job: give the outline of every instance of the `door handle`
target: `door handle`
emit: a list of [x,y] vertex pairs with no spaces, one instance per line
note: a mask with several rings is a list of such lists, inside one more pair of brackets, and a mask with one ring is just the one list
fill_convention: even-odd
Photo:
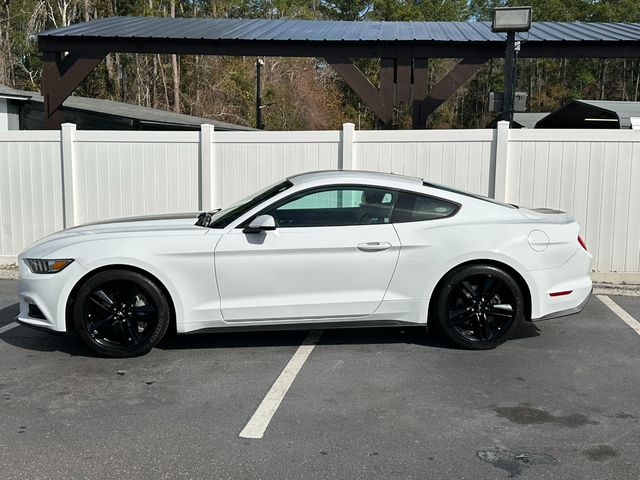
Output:
[[391,244],[387,242],[368,242],[364,243],[357,244],[357,249],[364,252],[374,252],[388,250],[391,246]]

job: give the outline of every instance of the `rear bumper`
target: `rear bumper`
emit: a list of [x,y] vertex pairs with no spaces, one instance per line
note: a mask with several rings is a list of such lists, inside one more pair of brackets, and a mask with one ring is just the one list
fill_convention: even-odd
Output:
[[579,248],[569,260],[562,265],[556,268],[539,270],[530,272],[535,285],[535,293],[532,297],[532,321],[569,315],[581,311],[587,303],[592,291],[592,282],[590,276],[592,257],[585,249]]
[[536,322],[556,318],[572,315],[579,313],[583,310],[590,299],[592,294],[593,289],[591,289],[585,299],[578,305],[567,309],[554,312],[548,314],[542,317],[538,318],[532,319],[533,322]]

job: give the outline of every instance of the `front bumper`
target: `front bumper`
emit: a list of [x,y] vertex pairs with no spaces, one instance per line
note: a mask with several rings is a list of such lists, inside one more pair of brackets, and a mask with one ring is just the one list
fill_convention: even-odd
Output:
[[17,290],[20,307],[20,313],[16,319],[20,324],[54,332],[62,333],[67,331],[65,318],[67,301],[73,287],[88,271],[77,262],[74,262],[60,272],[53,274],[33,274],[20,257],[18,261],[20,273]]
[[48,327],[43,327],[35,325],[35,324],[24,321],[17,317],[16,319],[16,323],[38,331],[46,333],[55,336],[64,336],[66,332],[64,331],[55,331]]

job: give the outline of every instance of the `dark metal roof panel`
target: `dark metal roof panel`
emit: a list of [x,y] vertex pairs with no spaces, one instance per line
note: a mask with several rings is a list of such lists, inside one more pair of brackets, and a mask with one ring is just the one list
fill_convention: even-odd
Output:
[[610,118],[614,118],[618,120],[619,128],[631,128],[631,118],[636,117],[640,117],[640,102],[620,101],[584,100],[572,100],[551,113],[536,123],[536,128],[582,128],[589,122],[595,121],[586,119]]
[[[218,19],[147,17],[109,17],[39,33],[40,37],[97,38],[142,38],[226,40],[236,40],[342,42],[490,42],[504,41],[504,33],[492,33],[489,22],[398,22],[283,20],[249,19]],[[622,23],[538,22],[534,22],[529,32],[518,34],[519,39],[534,42],[583,41],[640,41],[640,24]]]
[[368,38],[378,38],[380,34],[382,27],[381,25],[375,22],[367,22],[360,30],[358,38],[359,41],[364,41]]
[[574,102],[583,104],[600,109],[608,111],[615,114],[618,118],[621,126],[621,128],[630,128],[631,124],[630,118],[635,117],[640,117],[640,102],[624,101],[610,101],[588,100],[574,100]]
[[468,26],[473,29],[475,35],[485,40],[490,40],[490,34],[492,33],[490,29],[488,31],[484,23],[478,22],[469,22]]
[[272,30],[274,40],[291,40],[295,33],[300,31],[300,25],[298,25],[299,20],[294,20],[282,25],[274,26]]
[[[272,23],[265,22],[262,20],[255,20],[248,24],[243,24],[237,21],[229,35],[232,39],[249,40],[257,38],[268,38],[273,39],[272,33],[279,28],[281,22],[277,20]],[[214,34],[212,31],[211,34],[206,37],[211,38]],[[219,37],[214,37],[215,39],[219,39]]]

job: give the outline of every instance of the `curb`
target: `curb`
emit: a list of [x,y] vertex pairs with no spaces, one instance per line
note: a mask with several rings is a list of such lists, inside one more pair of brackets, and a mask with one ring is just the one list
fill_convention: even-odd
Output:
[[596,294],[604,295],[625,296],[640,297],[640,284],[614,283],[606,283],[594,282],[593,287],[594,289],[593,293]]
[[17,264],[9,264],[7,265],[0,265],[0,279],[4,279],[17,280],[19,276],[19,272]]

